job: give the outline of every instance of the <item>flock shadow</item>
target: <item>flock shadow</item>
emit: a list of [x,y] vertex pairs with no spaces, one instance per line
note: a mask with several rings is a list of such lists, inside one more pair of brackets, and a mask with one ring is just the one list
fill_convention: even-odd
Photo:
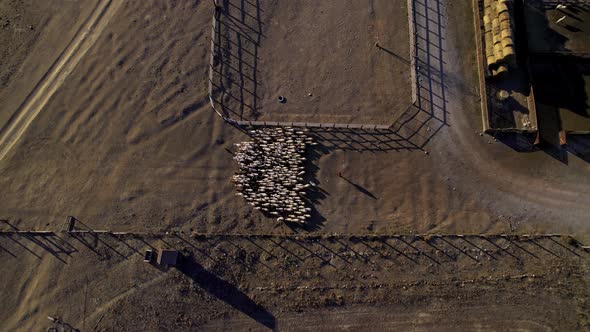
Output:
[[[302,227],[308,230],[315,230],[321,227],[325,220],[315,206],[329,195],[321,186],[316,176],[319,168],[313,163],[322,156],[336,150],[346,150],[375,153],[383,152],[422,151],[435,135],[447,124],[446,93],[444,66],[444,36],[445,30],[443,8],[440,0],[414,0],[411,20],[414,44],[411,45],[413,57],[412,61],[405,61],[415,73],[415,100],[389,128],[367,125],[318,124],[306,127],[308,134],[314,137],[318,146],[308,153],[306,182],[317,184],[311,187],[308,196],[312,210],[312,216],[307,224]],[[215,104],[219,105],[225,117],[244,120],[247,109],[256,116],[256,91],[258,84],[256,80],[258,48],[262,37],[261,9],[258,1],[236,4],[229,0],[225,0],[216,13],[219,22],[214,34],[216,39],[215,48],[216,61],[214,69],[217,79],[212,85],[222,93],[214,96]],[[377,199],[369,190],[349,180],[345,179],[357,190],[372,198]],[[248,135],[247,126],[240,125],[235,121],[227,121],[239,129]],[[391,54],[389,50],[379,46],[385,52]]]

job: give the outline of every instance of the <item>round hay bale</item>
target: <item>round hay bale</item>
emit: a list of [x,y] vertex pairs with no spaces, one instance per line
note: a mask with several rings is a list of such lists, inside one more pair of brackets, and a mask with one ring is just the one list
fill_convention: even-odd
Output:
[[510,20],[500,21],[500,27],[501,31],[503,31],[509,29],[511,31],[512,29],[511,22]]
[[490,32],[488,32],[484,34],[484,38],[486,45],[493,45],[493,34]]
[[489,44],[491,45],[486,45],[485,53],[486,57],[493,56],[494,56],[494,54],[493,45]]
[[[497,100],[502,101],[504,101],[510,97],[510,93],[508,91],[504,90],[501,90],[497,92],[495,96]],[[499,67],[502,68],[503,68],[503,66]],[[497,73],[499,71],[498,69]]]
[[496,11],[498,14],[502,14],[502,13],[510,11],[509,10],[507,4],[508,3],[503,2],[499,2],[496,7]]
[[498,61],[503,58],[503,48],[501,44],[495,44],[494,47],[494,55],[497,61]]
[[496,59],[494,55],[492,54],[486,57],[487,64],[490,69],[497,67]]
[[[503,38],[501,42],[502,47],[505,48],[509,47],[510,46],[514,46],[512,38]],[[504,54],[504,51],[503,52]]]
[[498,15],[498,18],[500,22],[505,21],[510,21],[511,19],[510,14],[507,12],[503,12]]
[[505,46],[507,47],[503,47],[502,52],[504,56],[505,57],[514,56],[515,53],[514,48],[513,46]]

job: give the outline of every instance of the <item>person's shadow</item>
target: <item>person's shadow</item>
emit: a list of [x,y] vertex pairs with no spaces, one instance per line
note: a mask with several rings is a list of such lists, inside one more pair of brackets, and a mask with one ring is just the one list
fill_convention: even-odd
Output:
[[177,269],[184,274],[189,277],[197,284],[212,295],[225,302],[258,322],[268,328],[274,330],[276,326],[276,320],[274,316],[263,307],[256,303],[240,290],[230,283],[218,277],[205,269],[193,259],[192,255],[184,255]]
[[340,173],[339,172],[338,176],[350,184],[357,190],[373,199],[377,200],[378,198],[372,193],[365,188],[353,182],[345,177]]

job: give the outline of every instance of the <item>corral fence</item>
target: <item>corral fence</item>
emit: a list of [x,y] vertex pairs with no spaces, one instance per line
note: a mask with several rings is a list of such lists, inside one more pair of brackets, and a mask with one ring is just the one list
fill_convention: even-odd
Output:
[[[442,7],[439,0],[407,0],[411,67],[412,105],[405,111],[400,119],[390,124],[370,124],[295,122],[237,120],[218,107],[224,106],[214,98],[217,93],[224,88],[215,83],[216,66],[223,51],[216,41],[221,28],[224,23],[220,22],[224,6],[220,0],[213,0],[214,6],[214,12],[211,24],[211,36],[208,93],[211,107],[224,121],[240,129],[244,127],[291,127],[314,128],[330,128],[360,130],[382,130],[396,132],[412,146],[420,150],[446,123],[446,103],[443,63],[443,48],[442,44],[444,31]],[[253,88],[256,93],[256,81]],[[251,67],[251,64],[243,64]]]

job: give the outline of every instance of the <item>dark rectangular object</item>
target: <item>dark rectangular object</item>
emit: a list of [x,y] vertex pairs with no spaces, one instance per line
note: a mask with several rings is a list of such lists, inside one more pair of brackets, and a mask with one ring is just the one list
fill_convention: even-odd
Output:
[[178,251],[170,249],[160,249],[157,261],[158,264],[163,265],[175,266],[177,264],[178,256]]

